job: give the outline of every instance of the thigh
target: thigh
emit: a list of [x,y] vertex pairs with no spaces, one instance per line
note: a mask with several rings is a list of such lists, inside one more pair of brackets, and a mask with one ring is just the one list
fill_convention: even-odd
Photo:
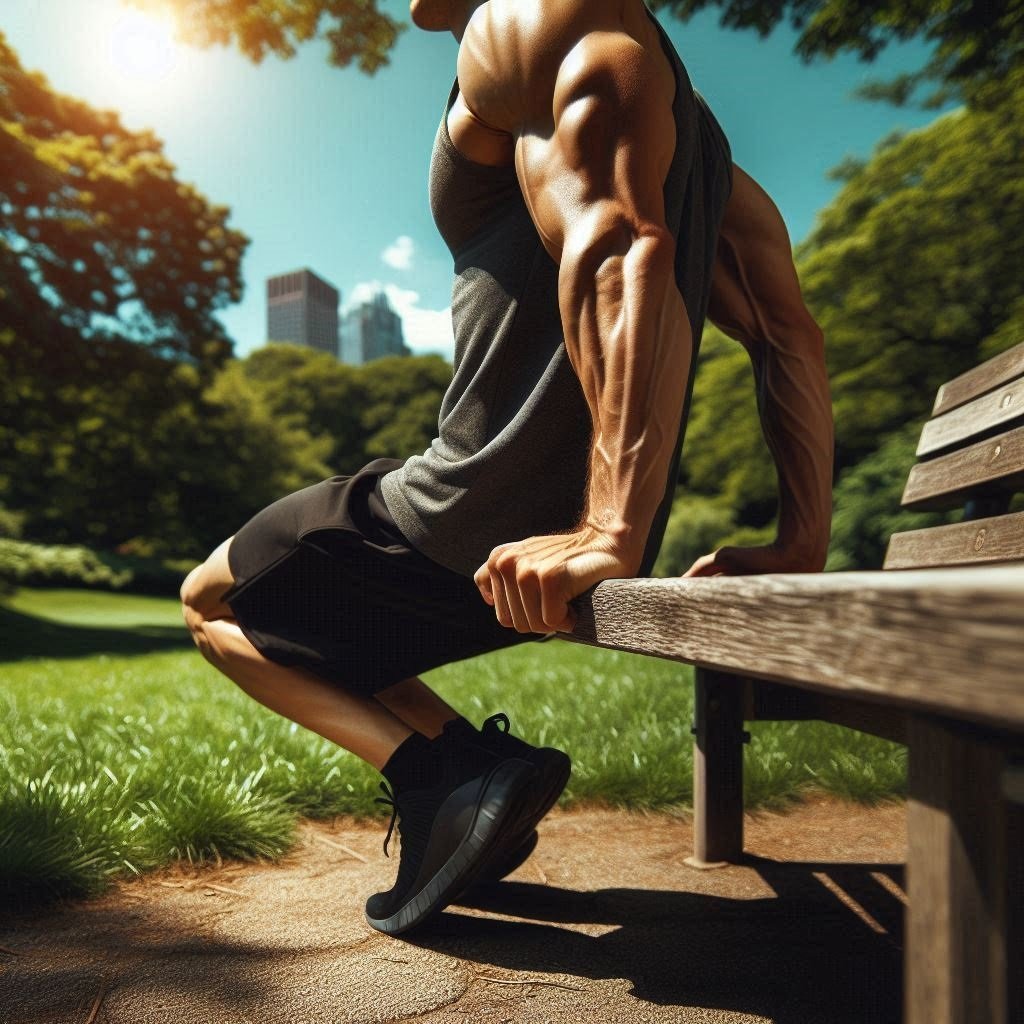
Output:
[[818,327],[805,304],[792,254],[792,247],[784,221],[774,202],[761,186],[737,165],[733,163],[733,188],[722,219],[713,270],[707,317],[724,333],[748,346],[774,342],[779,337],[798,331],[817,331]]
[[377,545],[351,530],[325,529],[307,534],[289,554],[240,587],[229,599],[240,629],[264,657],[282,664],[301,666],[349,690],[371,694],[429,669],[539,637],[502,627],[471,579],[455,574],[404,545]]

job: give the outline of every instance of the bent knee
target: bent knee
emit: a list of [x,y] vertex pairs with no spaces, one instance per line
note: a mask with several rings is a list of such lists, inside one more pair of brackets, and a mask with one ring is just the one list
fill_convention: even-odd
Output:
[[183,604],[183,615],[193,641],[196,647],[206,660],[218,666],[222,660],[219,653],[208,632],[208,621],[196,609],[189,605]]
[[202,563],[193,568],[185,577],[179,589],[179,596],[183,606],[195,605],[197,596],[196,592],[195,579],[202,567]]

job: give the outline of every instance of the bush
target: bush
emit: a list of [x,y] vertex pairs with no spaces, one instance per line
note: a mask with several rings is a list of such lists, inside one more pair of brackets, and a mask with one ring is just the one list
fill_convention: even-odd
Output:
[[922,513],[901,509],[900,502],[910,469],[914,465],[917,440],[920,433],[920,422],[910,422],[886,437],[876,451],[842,473],[833,491],[833,516],[830,548],[825,570],[837,571],[881,569],[890,537],[895,532],[924,528],[959,520],[963,514],[957,510],[943,513]]
[[11,510],[0,504],[0,538],[4,538],[19,539],[22,535],[22,529],[23,523],[26,517],[26,513]]
[[697,558],[721,546],[723,539],[735,530],[733,509],[722,499],[688,494],[675,499],[669,516],[660,550],[652,572],[655,577],[682,576]]
[[185,575],[195,563],[189,560],[155,559],[98,552],[83,546],[45,545],[23,541],[0,538],[0,581],[6,582],[8,592],[11,585],[46,587],[82,586],[110,590],[122,590],[175,597]]

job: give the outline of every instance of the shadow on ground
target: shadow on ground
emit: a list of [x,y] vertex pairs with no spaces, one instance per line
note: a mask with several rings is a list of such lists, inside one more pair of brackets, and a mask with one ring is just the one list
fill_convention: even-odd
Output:
[[134,625],[130,627],[97,628],[59,623],[49,619],[34,616],[0,605],[0,662],[10,662],[33,658],[72,658],[101,653],[113,655],[136,655],[193,646],[185,626]]
[[[749,856],[741,863],[754,869],[775,892],[777,898],[738,900],[697,893],[616,888],[585,892],[519,882],[502,882],[463,898],[462,905],[518,920],[443,915],[425,929],[406,937],[407,942],[481,964],[534,974],[567,974],[590,979],[626,978],[635,997],[662,1006],[704,1007],[756,1015],[780,1024],[885,1024],[901,1020],[902,995],[903,904],[893,889],[903,889],[903,867],[891,864],[785,863]],[[561,927],[576,924],[608,925],[611,929],[597,937]]]
[[511,880],[473,891],[422,928],[394,939],[368,929],[362,911],[366,895],[391,885],[395,869],[379,855],[379,829],[360,824],[305,825],[305,846],[280,865],[235,865],[125,884],[105,897],[18,915],[0,908],[0,1020],[46,1024],[94,1019],[100,1024],[165,1024],[170,1021],[234,1024],[244,1020],[339,1024],[365,1024],[414,1019],[424,1024],[493,1020],[516,1024],[550,1024],[554,1021],[639,1024],[899,1024],[902,1004],[903,890],[901,808],[864,809],[825,801],[782,816],[747,817],[748,840],[758,854],[722,870],[696,872],[681,863],[692,838],[691,823],[666,816],[639,816],[599,809],[552,815],[542,825],[539,850]]

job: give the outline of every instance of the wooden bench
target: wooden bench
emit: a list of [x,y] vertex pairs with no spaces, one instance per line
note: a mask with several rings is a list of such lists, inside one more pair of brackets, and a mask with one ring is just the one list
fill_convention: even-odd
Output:
[[882,571],[605,581],[576,599],[575,641],[695,664],[694,866],[737,861],[743,854],[742,752],[745,720],[821,719],[896,740],[909,746],[905,1018],[907,1024],[1022,1024],[1024,1011],[1024,512],[1007,514],[1012,495],[1024,487],[1024,343],[941,386],[901,502],[907,509],[965,508],[963,522],[892,535]]

